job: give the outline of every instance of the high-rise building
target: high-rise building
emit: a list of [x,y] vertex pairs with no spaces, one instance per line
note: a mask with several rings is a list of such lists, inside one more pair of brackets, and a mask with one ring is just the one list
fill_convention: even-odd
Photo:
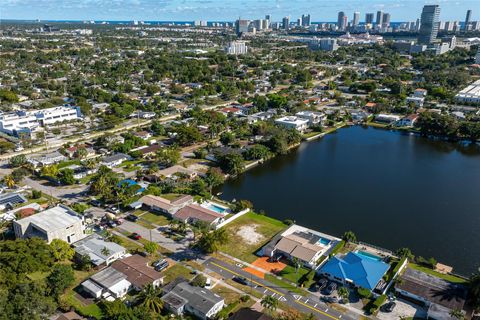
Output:
[[469,30],[470,25],[471,21],[471,18],[472,10],[467,10],[466,17],[464,25],[464,30]]
[[338,17],[337,26],[339,30],[345,30],[347,25],[347,18],[344,12],[342,11],[338,13]]
[[421,24],[418,39],[418,44],[426,44],[428,45],[433,43],[436,39],[438,34],[440,9],[439,5],[424,5],[421,16]]
[[243,33],[247,33],[249,30],[250,21],[248,20],[242,20],[240,19],[235,22],[235,27],[237,35],[241,35]]
[[282,25],[284,30],[289,30],[290,26],[290,17],[287,16],[282,19]]
[[385,13],[383,14],[382,23],[382,27],[389,27],[390,25],[391,15],[389,13]]
[[366,25],[367,24],[373,24],[374,20],[374,13],[366,13],[365,18]]
[[271,14],[270,16],[269,14],[265,16],[266,25],[266,29],[270,29],[271,27]]
[[377,25],[381,25],[383,21],[383,11],[377,11],[376,22]]
[[302,23],[301,25],[305,27],[309,27],[311,23],[311,19],[310,14],[303,14],[301,20],[302,18]]
[[354,12],[353,19],[352,23],[354,27],[358,25],[360,21],[360,12]]

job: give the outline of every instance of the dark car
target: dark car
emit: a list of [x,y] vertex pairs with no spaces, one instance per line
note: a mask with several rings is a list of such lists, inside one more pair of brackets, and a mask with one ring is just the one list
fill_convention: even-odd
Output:
[[239,283],[244,285],[248,285],[248,282],[246,278],[242,277],[234,277],[233,280]]
[[336,297],[322,297],[321,300],[327,303],[336,303],[338,302],[338,298]]
[[135,240],[140,240],[142,237],[137,233],[135,232],[131,234],[130,237],[131,238]]
[[337,284],[334,282],[330,282],[325,290],[325,294],[328,295],[332,294],[336,289],[337,288]]
[[102,202],[98,200],[97,200],[94,199],[90,201],[90,203],[91,205],[96,207],[100,207],[102,206]]
[[328,280],[324,278],[323,278],[319,280],[317,284],[318,285],[318,289],[319,291],[324,290],[328,283]]
[[392,301],[387,303],[382,307],[382,308],[384,312],[392,312],[394,309],[396,305],[396,303]]
[[164,259],[161,259],[153,263],[153,266],[156,271],[160,272],[167,268],[169,265],[168,261]]
[[133,214],[129,214],[131,215],[126,216],[126,220],[133,222],[137,222],[139,219],[139,217]]
[[115,221],[111,220],[107,222],[107,224],[110,228],[114,228],[118,226],[118,225]]

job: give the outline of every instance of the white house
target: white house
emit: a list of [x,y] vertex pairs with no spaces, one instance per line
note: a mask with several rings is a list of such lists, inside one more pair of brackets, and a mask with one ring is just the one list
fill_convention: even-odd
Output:
[[107,298],[111,296],[115,299],[123,298],[128,292],[132,284],[127,280],[127,276],[124,274],[111,267],[107,267],[92,276],[81,284],[84,291],[85,291],[93,297],[97,299],[101,297]]
[[105,264],[106,265],[110,265],[114,261],[120,258],[126,254],[126,250],[124,247],[117,244],[113,242],[109,242],[104,240],[97,234],[93,234],[77,242],[73,243],[73,246],[77,255],[88,255],[90,258],[93,265],[98,266]]
[[422,107],[424,104],[425,98],[423,97],[414,96],[410,96],[409,98],[408,96],[406,100],[408,104],[412,103],[417,107]]
[[101,161],[101,164],[111,168],[115,167],[119,165],[123,162],[131,159],[131,157],[125,154],[121,153],[116,153],[116,154],[106,157]]
[[402,120],[397,121],[396,125],[400,127],[413,127],[415,124],[418,118],[418,115],[414,114],[410,115],[401,119]]
[[28,161],[29,162],[35,166],[35,167],[41,165],[41,166],[45,166],[55,164],[64,161],[68,160],[68,158],[57,151],[49,153],[45,154],[43,154],[29,158]]
[[276,124],[284,127],[290,129],[295,129],[301,132],[306,130],[307,129],[309,124],[309,120],[301,118],[294,116],[286,116],[276,119],[275,122]]
[[375,121],[379,122],[390,123],[396,122],[400,120],[401,118],[400,116],[388,114],[379,114],[375,117]]
[[85,229],[83,217],[79,215],[74,211],[67,207],[62,205],[57,206],[44,211],[22,219],[13,222],[13,226],[16,238],[25,238],[38,237],[45,240],[49,243],[54,239],[59,239],[71,244],[72,243],[82,239],[85,237]]
[[296,116],[303,119],[307,119],[309,121],[309,125],[323,124],[327,119],[326,115],[320,112],[306,111],[296,112]]
[[480,80],[477,80],[477,81],[467,87],[459,92],[455,97],[455,100],[461,103],[463,103],[480,104]]

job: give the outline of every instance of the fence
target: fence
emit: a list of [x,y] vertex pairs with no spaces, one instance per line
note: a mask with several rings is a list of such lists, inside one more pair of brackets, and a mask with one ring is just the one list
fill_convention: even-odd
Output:
[[233,216],[219,224],[215,226],[215,229],[218,229],[233,221],[243,215],[250,211],[250,209],[246,209],[244,210],[239,212],[233,215]]

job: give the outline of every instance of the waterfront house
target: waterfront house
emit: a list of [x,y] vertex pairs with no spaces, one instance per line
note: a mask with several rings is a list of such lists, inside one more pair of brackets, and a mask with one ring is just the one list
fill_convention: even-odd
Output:
[[202,221],[210,225],[216,225],[222,222],[225,216],[212,210],[208,209],[196,204],[190,204],[177,211],[174,215],[174,219],[179,220],[183,222],[192,224],[198,221]]
[[306,111],[296,112],[296,116],[303,119],[308,119],[309,123],[310,126],[318,124],[322,125],[326,122],[327,118],[328,117],[324,114],[320,112]]
[[397,294],[428,308],[428,319],[443,320],[455,320],[450,314],[452,310],[463,310],[465,305],[468,290],[464,285],[452,283],[421,271],[408,268],[401,277],[394,287]]
[[378,259],[379,260],[354,252],[350,252],[343,256],[335,256],[331,258],[319,269],[318,273],[332,280],[346,285],[350,285],[356,287],[361,287],[373,291],[381,281],[383,277],[389,269],[390,265]]
[[415,124],[418,118],[418,116],[417,114],[413,114],[403,118],[396,123],[397,126],[402,127],[413,127]]
[[140,198],[138,202],[149,209],[149,210],[158,212],[167,213],[173,215],[179,210],[188,205],[193,203],[193,197],[189,195],[182,195],[177,198],[172,200],[166,199],[162,197],[151,195],[147,195]]
[[309,120],[301,118],[294,116],[284,116],[286,117],[282,117],[275,120],[275,123],[280,126],[284,127],[288,129],[296,129],[296,130],[301,132],[305,131],[308,127],[309,123]]
[[377,114],[379,115],[375,116],[375,121],[378,122],[390,124],[398,121],[402,118],[401,117],[397,115],[385,114]]

